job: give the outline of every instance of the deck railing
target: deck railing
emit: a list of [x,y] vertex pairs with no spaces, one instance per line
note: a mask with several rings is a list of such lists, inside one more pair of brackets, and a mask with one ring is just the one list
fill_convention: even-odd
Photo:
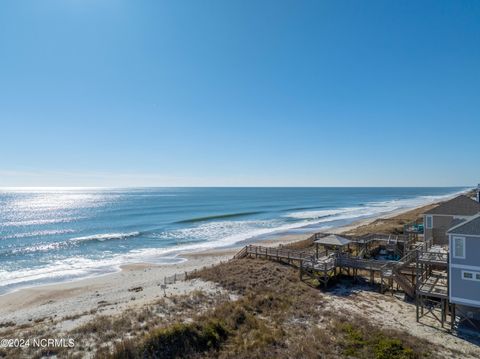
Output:
[[337,262],[338,266],[348,267],[352,268],[372,270],[378,270],[388,263],[387,261],[368,259],[359,258],[345,253],[340,253],[337,258]]
[[280,248],[268,247],[253,245],[249,245],[244,248],[247,255],[254,255],[258,257],[268,257],[281,259],[294,260],[315,260],[315,256],[311,252],[294,250],[285,248]]

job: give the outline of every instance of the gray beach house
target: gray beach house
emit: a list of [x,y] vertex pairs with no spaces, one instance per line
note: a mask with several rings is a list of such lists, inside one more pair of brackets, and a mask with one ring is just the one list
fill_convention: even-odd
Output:
[[471,319],[475,319],[480,320],[480,314],[478,310],[480,307],[480,214],[478,214],[455,226],[448,231],[450,260],[449,263],[449,298],[450,302],[472,308],[478,308],[474,310],[467,310]]
[[424,213],[424,235],[426,241],[432,240],[433,244],[444,245],[448,245],[449,241],[447,233],[448,230],[460,222],[466,220],[480,212],[480,203],[464,195],[461,195],[450,200],[444,202],[438,206]]

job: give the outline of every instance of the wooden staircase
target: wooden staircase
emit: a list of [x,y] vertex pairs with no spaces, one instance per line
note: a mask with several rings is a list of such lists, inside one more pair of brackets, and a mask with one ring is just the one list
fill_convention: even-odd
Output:
[[393,252],[395,256],[401,257],[402,254],[401,253],[398,247],[398,242],[396,238],[389,238],[386,243],[386,249],[389,251]]
[[[382,281],[382,288],[384,285],[391,288],[394,281],[410,298],[414,298],[415,294],[415,283],[404,274],[401,271],[407,269],[410,265],[416,258],[417,254],[415,250],[409,252],[402,258],[397,262],[389,263],[383,266],[381,271]],[[384,280],[388,280],[387,284]]]
[[238,259],[246,257],[248,255],[247,246],[243,247],[240,251],[235,254],[233,258],[236,259]]

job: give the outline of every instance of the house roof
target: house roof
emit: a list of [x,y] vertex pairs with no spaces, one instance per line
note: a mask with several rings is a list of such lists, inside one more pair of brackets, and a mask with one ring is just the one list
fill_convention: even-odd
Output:
[[473,216],[469,219],[449,229],[447,233],[450,234],[460,234],[465,235],[480,236],[480,213],[474,216]]
[[452,228],[467,221],[467,219],[463,218],[456,218],[451,221],[450,228]]
[[461,195],[452,199],[442,203],[436,207],[424,213],[426,214],[433,215],[449,215],[470,216],[474,215],[480,212],[480,203],[464,195]]
[[325,245],[336,246],[343,246],[348,245],[351,241],[348,239],[340,236],[338,235],[332,234],[321,238],[314,241],[314,243]]

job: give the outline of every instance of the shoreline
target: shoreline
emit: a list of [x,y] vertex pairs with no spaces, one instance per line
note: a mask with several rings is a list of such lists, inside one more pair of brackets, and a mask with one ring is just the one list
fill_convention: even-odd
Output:
[[88,266],[82,269],[85,273],[69,276],[57,276],[49,278],[42,278],[30,280],[27,273],[22,282],[5,284],[3,293],[0,293],[0,298],[16,292],[36,288],[64,285],[70,283],[84,281],[111,275],[121,272],[123,267],[142,263],[152,267],[180,267],[189,260],[201,256],[210,256],[215,257],[220,252],[227,253],[232,256],[245,245],[257,243],[267,246],[302,240],[317,232],[333,232],[346,231],[350,229],[380,218],[386,218],[430,204],[440,202],[468,191],[464,189],[461,191],[428,199],[428,197],[415,197],[416,201],[393,210],[367,215],[360,215],[356,218],[346,218],[338,220],[331,220],[329,225],[320,217],[321,221],[290,228],[278,228],[269,233],[255,234],[245,238],[229,244],[218,243],[214,246],[196,246],[190,249],[173,247],[168,249],[175,260],[170,262],[161,260],[158,255],[154,255],[126,258],[116,260],[112,263],[97,267]]
[[[310,231],[306,231],[303,233],[289,234],[288,231],[265,235],[255,236],[248,239],[242,240],[232,245],[221,247],[202,249],[198,249],[191,252],[179,252],[178,257],[181,261],[174,263],[158,263],[146,261],[134,261],[121,264],[104,273],[90,275],[83,277],[66,279],[48,283],[42,283],[20,286],[4,293],[0,294],[0,305],[2,302],[2,298],[18,292],[43,289],[47,290],[51,287],[67,286],[86,281],[90,281],[107,276],[112,276],[123,271],[133,268],[175,268],[179,269],[192,267],[186,263],[196,258],[209,257],[212,259],[221,258],[217,261],[212,263],[207,263],[210,265],[215,264],[223,260],[225,256],[231,258],[242,248],[248,244],[261,244],[265,246],[275,246],[281,244],[287,244],[298,241],[305,240],[315,233],[320,232],[320,228]],[[425,204],[413,207],[398,209],[388,213],[380,214],[371,217],[355,220],[344,225],[333,227],[325,227],[325,231],[331,233],[337,233],[346,232],[357,227],[367,224],[381,218],[389,218],[412,210],[423,206]],[[170,275],[185,273],[184,269]],[[197,267],[195,264],[193,269],[198,269],[202,267]]]
[[[154,264],[145,262],[129,263],[120,266],[118,271],[97,276],[53,284],[47,284],[24,288],[0,295],[0,316],[3,323],[15,323],[16,326],[44,320],[48,318],[66,318],[73,315],[80,317],[74,321],[64,320],[59,322],[62,330],[67,330],[72,326],[77,326],[91,319],[101,307],[102,315],[115,315],[132,308],[139,308],[160,298],[186,294],[196,290],[213,291],[221,290],[211,283],[198,280],[181,281],[163,286],[165,277],[182,274],[230,260],[238,250],[246,244],[239,244],[238,246],[211,249],[184,254],[186,261],[175,264]],[[380,219],[384,219],[414,210],[424,206],[417,206],[412,208],[403,208],[384,215],[379,215],[369,218],[358,220],[340,227],[328,228],[328,232],[337,233],[346,232]],[[279,235],[275,238],[261,240],[253,243],[261,243],[266,246],[273,246],[295,242],[309,238],[313,233]]]

